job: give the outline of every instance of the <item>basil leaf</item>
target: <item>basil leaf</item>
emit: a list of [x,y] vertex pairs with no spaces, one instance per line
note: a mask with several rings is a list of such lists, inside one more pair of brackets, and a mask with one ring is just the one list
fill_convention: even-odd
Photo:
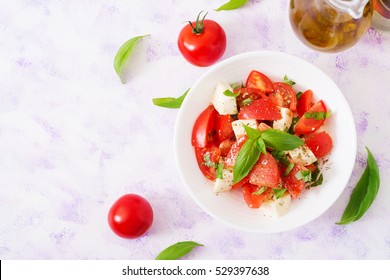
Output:
[[182,257],[192,251],[195,247],[204,245],[197,243],[193,241],[185,241],[183,242],[179,242],[172,245],[160,252],[155,259],[156,260],[175,260]]
[[257,129],[252,128],[245,124],[243,124],[243,126],[247,135],[249,139],[255,140],[261,136],[261,132]]
[[216,178],[221,179],[223,179],[223,164],[219,163],[218,165],[217,163]]
[[[318,172],[316,177],[315,177],[316,179],[308,186],[311,187],[315,187],[321,185],[323,182],[323,174]],[[314,173],[312,173],[312,178],[314,175]]]
[[226,96],[231,97],[237,97],[240,93],[241,92],[233,93],[233,92],[229,90],[226,90],[222,93]]
[[335,224],[341,225],[345,225],[357,220],[360,219],[369,208],[375,199],[379,189],[380,183],[380,177],[378,167],[374,157],[368,148],[366,147],[368,154],[367,162],[367,166],[365,170],[352,193],[348,204],[339,222]]
[[261,133],[261,137],[264,141],[267,147],[278,150],[283,151],[293,150],[298,147],[304,144],[304,140],[294,135],[275,129],[267,129]]
[[296,96],[297,100],[301,100],[300,99],[303,93],[300,91],[296,93]]
[[258,190],[254,192],[252,192],[252,195],[260,195],[266,191],[267,189],[268,188],[264,186],[262,187]]
[[248,105],[252,103],[254,101],[250,98],[247,98],[243,100],[241,104],[242,106],[243,107]]
[[152,101],[154,105],[167,108],[180,108],[186,96],[190,89],[188,89],[183,95],[177,98],[170,97],[162,98],[153,98]]
[[266,152],[266,147],[264,141],[260,138],[259,137],[256,141],[255,145],[257,145],[258,150],[259,148],[260,153],[263,153],[265,156]]
[[330,111],[326,111],[328,112],[306,112],[304,115],[304,117],[308,119],[323,120],[329,117],[330,115]]
[[287,84],[292,86],[296,84],[295,82],[290,79],[289,79],[287,75],[285,75],[284,78],[284,82],[283,83]]
[[228,10],[232,10],[237,9],[243,6],[248,0],[230,0],[230,1],[219,7],[220,8],[215,9],[215,11]]
[[260,154],[260,151],[256,144],[256,140],[248,139],[243,145],[240,150],[235,161],[235,164],[233,170],[233,182],[234,184],[240,181],[246,176],[247,176],[252,168],[255,164],[259,158]]
[[276,199],[278,199],[282,197],[287,190],[286,188],[283,188],[279,189],[273,189],[275,196]]
[[311,182],[312,178],[311,175],[311,171],[309,170],[301,170],[301,171],[296,173],[295,176],[296,179],[299,180],[303,180],[305,182]]
[[294,168],[295,164],[294,163],[289,161],[286,169],[284,173],[284,176],[288,176],[293,168]]
[[147,35],[139,36],[130,39],[123,44],[119,49],[114,59],[114,67],[117,74],[121,80],[122,83],[125,83],[122,76],[122,72],[125,65],[138,41],[146,36],[150,35],[148,33]]
[[299,117],[293,117],[291,126],[290,127],[288,131],[289,134],[293,134],[294,136],[295,132],[294,130],[295,126],[299,120]]

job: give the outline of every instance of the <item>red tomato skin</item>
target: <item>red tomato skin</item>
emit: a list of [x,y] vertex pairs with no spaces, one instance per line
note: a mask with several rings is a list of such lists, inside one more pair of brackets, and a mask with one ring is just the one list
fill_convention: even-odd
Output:
[[276,82],[273,84],[274,90],[274,94],[276,95],[280,94],[282,104],[278,106],[280,106],[288,108],[292,111],[295,112],[297,107],[297,100],[295,92],[291,85],[283,83],[284,82]]
[[199,116],[195,122],[192,132],[192,146],[202,148],[207,146],[212,140],[211,135],[214,130],[215,132],[215,123],[218,117],[218,113],[212,105],[209,105]]
[[250,104],[242,108],[238,114],[238,119],[247,119],[268,120],[276,120],[281,119],[281,114],[279,108],[268,98],[262,98],[254,101]]
[[327,155],[331,150],[333,146],[332,139],[329,134],[324,131],[322,132],[311,135],[307,138],[305,139],[305,143],[317,158],[321,158]]
[[[194,65],[203,67],[212,65],[222,57],[226,48],[226,35],[224,30],[219,24],[212,20],[204,19],[204,30],[198,34],[193,34],[191,24],[187,24],[180,32],[178,38],[178,48],[187,61]],[[197,23],[192,22],[194,27]]]
[[124,238],[133,239],[138,238],[144,235],[150,228],[153,222],[153,210],[150,204],[146,199],[139,195],[135,194],[126,194],[118,199],[112,206],[109,211],[108,216],[108,222],[111,229],[119,236]]
[[301,96],[298,102],[297,107],[297,112],[300,117],[302,117],[306,111],[310,110],[309,109],[313,104],[313,92],[310,90],[306,90]]
[[232,122],[235,120],[229,115],[219,115],[217,119],[216,128],[217,137],[219,141],[220,142],[224,142],[222,141],[230,139],[234,137],[234,132],[232,126]]
[[231,140],[226,140],[222,141],[219,145],[219,149],[221,150],[221,156],[226,157],[229,153],[231,149],[232,146],[234,145],[235,141]]
[[[305,186],[305,182],[302,180],[298,180],[295,175],[299,172],[303,170],[308,170],[308,169],[298,164],[296,164],[287,176],[282,176],[282,179],[283,185],[294,198],[298,198]],[[285,169],[285,167],[281,167],[281,171],[284,175]]]
[[259,159],[252,169],[248,175],[249,177],[249,183],[262,187],[264,186],[268,188],[278,188],[280,180],[280,172],[276,161],[270,153],[266,152],[266,154],[261,153]]
[[258,89],[266,93],[269,93],[274,91],[273,83],[272,82],[269,77],[262,73],[258,71],[254,70],[252,70],[249,75],[246,82],[246,88]]
[[213,147],[199,148],[196,147],[195,150],[196,159],[200,170],[204,176],[210,180],[214,181],[216,178],[216,168],[214,167],[206,166],[205,163],[204,157],[205,155],[209,155],[210,159],[211,162],[216,164],[219,163],[220,158],[221,154],[221,150],[217,147]]
[[[309,134],[315,131],[323,125],[326,119],[318,120],[310,118],[306,118],[304,114],[299,120],[296,125],[295,124],[294,130],[296,134]],[[307,112],[309,113],[316,112],[322,112],[326,113],[327,112],[326,107],[323,101],[321,100],[312,106],[310,108]]]
[[244,195],[244,200],[250,209],[251,208],[256,208],[254,209],[260,208],[263,203],[266,199],[268,195],[268,194],[267,190],[262,193],[263,194],[258,195],[253,193],[259,190],[261,187],[249,183],[245,183],[242,187],[243,197]]
[[229,152],[226,157],[224,162],[224,166],[229,168],[233,168],[235,163],[235,160],[241,148],[248,138],[246,135],[245,135],[237,139],[237,140],[232,146]]

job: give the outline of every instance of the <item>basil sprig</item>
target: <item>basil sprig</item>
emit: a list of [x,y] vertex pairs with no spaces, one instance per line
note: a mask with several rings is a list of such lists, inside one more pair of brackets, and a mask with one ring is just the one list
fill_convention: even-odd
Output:
[[141,39],[149,35],[148,33],[148,35],[138,36],[132,38],[125,42],[119,49],[114,59],[114,67],[117,74],[121,80],[122,83],[125,83],[122,74],[123,69],[127,61],[132,53],[134,48],[140,39]]
[[170,97],[160,98],[153,98],[152,101],[154,105],[162,107],[169,108],[173,109],[180,108],[186,96],[190,89],[188,89],[183,95],[177,98]]
[[340,221],[335,224],[341,225],[345,225],[355,221],[359,220],[369,208],[373,202],[377,195],[379,189],[380,183],[380,179],[379,170],[375,159],[369,149],[366,147],[368,155],[367,160],[367,166],[363,174],[357,184],[351,195],[349,202],[342,216]]
[[219,7],[220,8],[215,9],[215,11],[230,10],[238,9],[239,8],[243,6],[249,0],[230,0],[230,1]]
[[292,86],[296,84],[295,82],[290,79],[289,79],[287,75],[285,75],[284,78],[283,84],[284,83]]
[[184,242],[179,242],[172,245],[168,247],[159,253],[155,259],[158,260],[175,260],[180,258],[191,252],[195,247],[204,245],[197,243],[193,241],[182,241]]
[[266,148],[277,149],[275,150],[283,151],[292,150],[302,145],[304,141],[298,137],[275,129],[268,129],[262,132],[246,125],[243,126],[249,139],[244,143],[237,156],[233,170],[233,182],[236,183],[242,180],[248,174],[260,157],[260,153],[266,154]]

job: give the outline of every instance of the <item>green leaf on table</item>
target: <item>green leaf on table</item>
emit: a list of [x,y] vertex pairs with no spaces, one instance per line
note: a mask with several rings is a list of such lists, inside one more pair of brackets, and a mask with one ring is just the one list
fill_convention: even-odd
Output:
[[259,158],[260,156],[260,151],[256,143],[257,141],[258,140],[248,139],[243,145],[238,154],[236,158],[233,170],[233,182],[234,184],[240,181],[246,176],[247,176]]
[[191,252],[195,247],[204,245],[197,243],[193,241],[182,241],[184,242],[179,242],[172,245],[160,252],[155,259],[156,260],[175,260],[180,258]]
[[188,89],[183,95],[177,98],[172,97],[158,98],[153,98],[152,101],[154,105],[162,107],[169,108],[173,109],[180,108],[186,96],[190,89]]
[[348,204],[339,222],[335,223],[341,225],[345,225],[360,219],[369,208],[375,199],[377,195],[379,189],[380,183],[380,176],[378,167],[374,157],[368,148],[366,147],[368,155],[367,160],[367,166],[356,186],[352,193]]
[[297,136],[275,129],[267,129],[261,133],[261,137],[264,141],[267,147],[275,150],[284,151],[293,150],[298,147],[304,144],[304,140],[303,140]]
[[125,42],[118,50],[114,60],[114,67],[117,74],[121,80],[122,83],[124,83],[123,76],[122,78],[123,72],[122,74],[125,65],[132,53],[134,48],[140,40],[146,36],[150,35],[148,34],[149,35],[137,36],[132,38]]
[[224,4],[215,10],[216,11],[228,10],[232,10],[237,9],[243,6],[249,0],[230,0],[230,1]]

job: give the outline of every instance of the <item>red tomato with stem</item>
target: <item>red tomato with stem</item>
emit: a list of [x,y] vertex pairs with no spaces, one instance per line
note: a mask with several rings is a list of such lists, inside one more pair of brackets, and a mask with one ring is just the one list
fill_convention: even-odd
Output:
[[195,22],[191,22],[182,29],[178,37],[178,48],[187,61],[197,66],[207,66],[211,65],[220,59],[224,53],[226,48],[226,35],[223,29],[219,24],[212,20],[205,19],[206,15],[200,20],[201,11],[198,16]]
[[217,147],[207,147],[205,148],[195,148],[195,153],[197,162],[199,167],[201,171],[204,176],[212,181],[216,179],[217,164],[219,163],[220,158],[221,154],[221,150]]
[[193,128],[192,133],[192,146],[202,148],[207,146],[213,142],[215,131],[215,123],[218,117],[218,113],[212,105],[209,105],[199,116],[196,121]]
[[280,180],[280,173],[277,162],[274,158],[270,153],[266,152],[266,154],[261,153],[261,154],[257,162],[253,167],[249,174],[248,173],[249,179],[249,183],[262,187],[264,186],[270,188],[278,188]]
[[311,135],[306,139],[305,138],[305,143],[317,158],[320,158],[326,156],[331,150],[333,145],[332,140],[329,134],[324,131],[319,133]]
[[315,104],[301,117],[297,123],[294,128],[295,133],[300,134],[307,134],[311,133],[315,131],[324,124],[326,116],[326,111],[327,113],[326,107],[323,101],[321,100]]
[[150,204],[146,199],[139,195],[135,194],[126,194],[118,199],[112,206],[109,211],[108,216],[108,221],[109,225],[114,232],[119,236],[125,238],[133,239],[138,238],[145,234],[149,229],[153,222],[153,212],[152,208]]
[[274,91],[274,87],[272,82],[269,78],[269,77],[258,71],[254,70],[252,70],[247,79],[245,87],[247,88],[256,89],[260,90],[266,93],[269,93]]
[[291,111],[295,112],[297,107],[297,100],[295,92],[291,85],[283,83],[284,82],[277,82],[273,84],[274,89],[274,93],[270,94],[270,98],[276,102],[278,106],[289,108]]
[[309,109],[313,104],[313,92],[310,90],[306,90],[301,96],[298,102],[297,107],[297,112],[300,117],[301,117],[305,114],[304,113],[308,111]]
[[279,108],[268,98],[262,98],[254,101],[250,104],[244,107],[242,107],[238,114],[238,119],[247,119],[268,120],[276,120],[281,119],[281,114]]

